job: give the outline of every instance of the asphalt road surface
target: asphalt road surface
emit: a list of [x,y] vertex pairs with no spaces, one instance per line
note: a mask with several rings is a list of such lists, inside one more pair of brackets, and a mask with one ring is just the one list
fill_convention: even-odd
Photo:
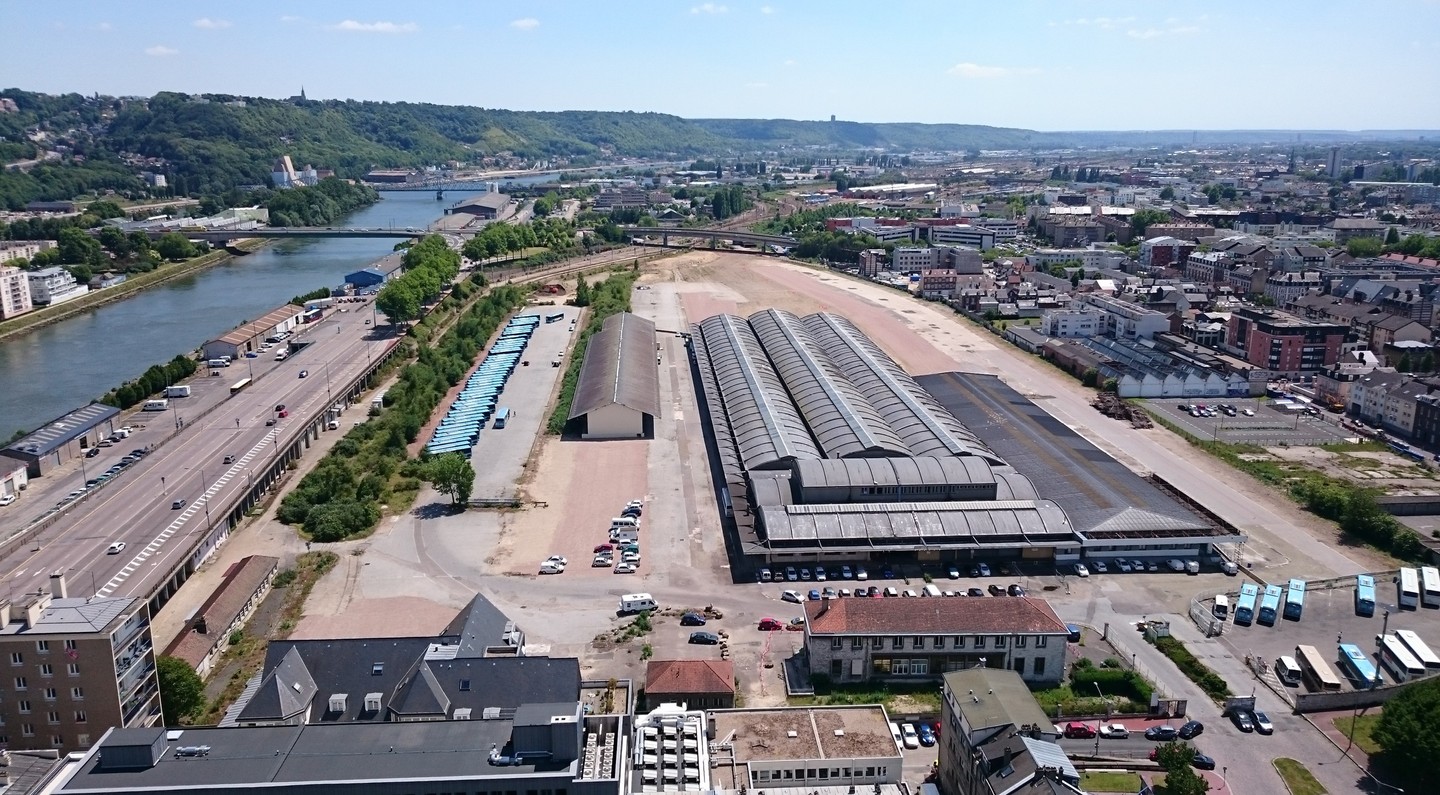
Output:
[[[125,422],[144,422],[153,429],[186,416],[183,428],[99,491],[66,509],[64,515],[32,540],[9,549],[0,561],[7,592],[13,595],[47,589],[50,574],[64,571],[70,594],[148,597],[224,516],[223,507],[245,490],[332,400],[332,396],[395,343],[387,325],[373,326],[365,321],[380,322],[370,303],[351,303],[332,306],[324,318],[288,340],[312,343],[280,363],[270,351],[255,359],[241,359],[212,379],[203,368],[193,382],[209,381],[192,389],[213,398],[173,400],[174,411],[139,413]],[[120,456],[112,452],[88,461],[92,478]],[[148,442],[144,432],[107,450],[124,452]],[[253,369],[254,381],[238,395],[229,396],[228,385],[248,376]],[[290,415],[266,426],[282,403]],[[219,403],[203,417],[195,416],[216,396]],[[126,545],[118,554],[108,551],[118,541]],[[222,464],[226,455],[236,456],[233,464]],[[187,500],[181,508],[173,507],[175,499]]]

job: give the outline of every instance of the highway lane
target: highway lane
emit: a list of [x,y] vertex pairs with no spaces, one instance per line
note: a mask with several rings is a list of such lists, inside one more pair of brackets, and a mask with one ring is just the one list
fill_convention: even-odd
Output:
[[[226,398],[206,416],[187,418],[185,427],[173,439],[131,467],[117,481],[74,508],[32,542],[13,550],[0,565],[7,591],[12,596],[44,587],[51,572],[65,572],[71,593],[99,593],[103,595],[146,595],[189,554],[197,538],[210,532],[205,509],[211,507],[210,520],[219,523],[225,518],[218,508],[249,488],[250,480],[274,462],[278,453],[304,432],[302,420],[323,412],[340,385],[349,382],[395,341],[364,323],[373,316],[369,304],[346,304],[346,313],[333,308],[320,323],[305,329],[299,338],[312,343],[283,362],[242,359],[225,372],[227,385],[241,378],[246,360],[256,369],[254,382],[237,396]],[[278,404],[285,404],[291,416],[266,427]],[[120,554],[107,554],[110,543],[122,540],[127,546]],[[172,500],[182,497],[188,501],[184,508],[172,508]],[[230,466],[222,463],[225,455],[236,455],[239,460]],[[300,370],[308,370],[308,378],[298,378]]]

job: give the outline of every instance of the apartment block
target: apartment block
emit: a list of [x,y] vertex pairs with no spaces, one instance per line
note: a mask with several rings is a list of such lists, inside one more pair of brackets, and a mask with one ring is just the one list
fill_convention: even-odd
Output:
[[151,727],[161,720],[161,707],[147,602],[132,598],[68,597],[63,575],[51,576],[52,594],[35,594],[23,608],[8,602],[0,606],[0,665],[10,666],[0,677],[0,746],[17,749],[59,749],[62,753],[86,749],[111,727]]
[[939,734],[939,790],[947,795],[1008,795],[1012,793],[1078,793],[1079,773],[1057,742],[1059,735],[1052,720],[1038,704],[1022,679],[1012,671],[978,668],[945,674],[942,695],[942,728]]
[[1042,316],[1041,333],[1048,337],[1073,338],[1093,337],[1103,333],[1105,328],[1104,313],[1096,309],[1080,309],[1068,308],[1049,310]]
[[1349,329],[1344,325],[1306,320],[1275,311],[1244,307],[1233,312],[1227,325],[1227,344],[1231,349],[1239,351],[1249,363],[1276,373],[1314,372],[1335,364],[1339,357]]
[[89,292],[88,286],[78,284],[75,278],[66,269],[57,266],[42,269],[27,274],[31,299],[34,305],[53,305],[79,297]]
[[1072,309],[1092,308],[1103,314],[1104,333],[1117,339],[1152,339],[1156,333],[1166,333],[1171,329],[1168,315],[1108,295],[1097,293],[1087,293],[1078,297]]
[[10,266],[0,266],[0,319],[8,319],[30,311],[33,307],[27,274],[18,268]]

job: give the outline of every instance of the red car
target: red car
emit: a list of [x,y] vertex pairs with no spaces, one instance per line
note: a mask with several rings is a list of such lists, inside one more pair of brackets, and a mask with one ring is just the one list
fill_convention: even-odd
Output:
[[1096,736],[1096,730],[1094,726],[1088,723],[1070,722],[1065,725],[1063,732],[1064,737],[1075,739],[1088,739]]
[[279,411],[277,416],[280,418],[288,418],[288,411],[286,410]]
[[767,617],[759,620],[758,629],[761,631],[781,631],[786,627],[778,619]]
[[604,552],[611,552],[614,550],[614,546],[608,543],[604,543],[596,546],[592,551],[597,554]]

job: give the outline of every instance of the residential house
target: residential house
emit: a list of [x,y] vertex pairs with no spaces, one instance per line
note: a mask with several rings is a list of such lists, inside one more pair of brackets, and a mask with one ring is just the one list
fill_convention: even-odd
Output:
[[1314,386],[1317,401],[1331,408],[1346,410],[1351,404],[1351,388],[1354,383],[1380,366],[1380,358],[1367,350],[1345,352],[1335,365],[1320,371],[1315,375]]
[[1152,268],[1169,267],[1184,263],[1195,248],[1193,241],[1183,240],[1173,236],[1155,236],[1141,242],[1138,258],[1141,265]]
[[1293,272],[1316,271],[1323,269],[1327,261],[1327,252],[1323,249],[1312,245],[1298,244],[1282,247],[1278,257],[1279,267],[1284,270]]
[[1319,272],[1312,271],[1308,272],[1281,272],[1271,273],[1265,280],[1264,294],[1278,306],[1283,306],[1289,303],[1295,298],[1302,295],[1320,292],[1323,288],[1323,281]]
[[1057,685],[1064,675],[1067,628],[1044,599],[1026,597],[998,599],[843,599],[806,603],[806,648],[812,673],[825,675],[833,682],[938,678],[943,673],[979,666],[1011,670],[1028,683]]
[[735,676],[733,663],[729,660],[695,659],[691,660],[650,660],[646,667],[645,699],[650,706],[665,703],[684,704],[690,709],[726,709],[735,707]]
[[1408,376],[1388,369],[1377,369],[1352,381],[1349,393],[1349,413],[1358,417],[1369,424],[1378,425],[1384,415],[1386,399],[1390,391],[1398,388],[1408,380]]
[[1333,231],[1336,243],[1341,246],[1345,246],[1349,240],[1357,238],[1370,238],[1380,240],[1388,228],[1378,220],[1371,218],[1337,218],[1328,225],[1329,229]]
[[31,301],[36,306],[57,304],[83,296],[89,292],[88,286],[79,284],[72,274],[63,267],[54,266],[27,273]]
[[1187,242],[1193,246],[1199,239],[1216,235],[1218,230],[1213,226],[1202,224],[1175,222],[1162,222],[1149,225],[1145,231],[1146,236],[1151,238],[1162,237],[1171,237]]
[[1430,394],[1436,388],[1421,380],[1415,379],[1404,382],[1397,387],[1386,390],[1380,417],[1380,427],[1392,433],[1407,437],[1413,434],[1418,397]]
[[1429,343],[1432,339],[1432,333],[1430,329],[1416,321],[1403,316],[1379,313],[1370,316],[1362,329],[1358,329],[1360,336],[1366,341],[1368,349],[1376,354],[1380,354],[1397,342],[1412,342]]
[[1078,793],[1079,773],[1056,741],[1060,738],[1052,718],[1042,710],[1022,679],[1012,671],[979,668],[945,674],[943,689],[938,768],[940,791],[949,795],[1025,795]]
[[1242,298],[1250,298],[1264,293],[1269,275],[1269,270],[1262,266],[1242,265],[1230,270],[1227,280],[1234,294]]
[[948,300],[955,295],[959,279],[957,272],[953,270],[927,269],[921,271],[917,289],[918,294],[923,298],[930,299]]

